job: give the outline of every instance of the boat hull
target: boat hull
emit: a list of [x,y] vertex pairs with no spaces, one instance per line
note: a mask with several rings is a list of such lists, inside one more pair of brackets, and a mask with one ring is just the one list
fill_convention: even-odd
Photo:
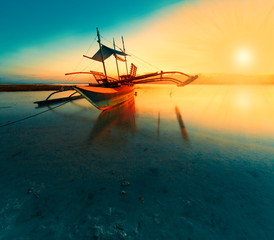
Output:
[[84,97],[97,108],[101,110],[104,110],[112,108],[134,97],[134,87],[132,86],[121,85],[121,86],[113,88],[98,87],[90,86],[78,86],[74,87],[76,91]]

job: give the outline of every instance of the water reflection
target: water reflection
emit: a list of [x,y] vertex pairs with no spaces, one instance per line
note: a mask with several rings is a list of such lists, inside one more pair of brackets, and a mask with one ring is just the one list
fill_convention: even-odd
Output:
[[[175,108],[175,114],[177,118],[177,121],[179,126],[180,132],[184,141],[187,142],[189,141],[189,137],[184,123],[183,120],[182,115],[180,110],[176,105]],[[160,137],[160,132],[161,118],[161,114],[162,113],[158,112],[157,129],[157,134],[158,140]]]
[[[150,136],[160,138],[162,133],[163,136],[182,137],[184,142],[189,141],[189,133],[192,137],[194,129],[199,129],[199,133],[205,131],[209,131],[213,134],[218,135],[227,134],[247,139],[248,138],[258,139],[260,137],[264,138],[273,145],[273,141],[274,127],[273,123],[274,117],[274,111],[272,105],[274,98],[273,86],[217,86],[195,85],[182,88],[166,85],[140,85],[136,90],[138,94],[133,102],[127,102],[111,110],[103,112],[98,111],[85,100],[80,100],[74,101],[61,108],[53,109],[52,111],[67,118],[87,123],[92,129],[89,138],[89,143],[93,143],[94,139],[108,141],[119,142],[128,140],[128,134],[134,134],[136,130],[136,124],[140,132],[153,131]],[[136,113],[138,113],[138,118],[136,119]]]
[[93,126],[89,139],[89,143],[93,143],[95,140],[98,141],[102,140],[107,144],[111,142],[112,145],[116,143],[120,144],[125,141],[128,133],[133,134],[136,132],[135,107],[135,102],[133,97],[131,100],[127,101],[120,105],[108,110],[101,112]]
[[[102,226],[106,233],[110,229],[117,229],[116,225],[122,225],[126,232],[134,233],[127,238],[137,238],[148,239],[143,227],[139,228],[137,236],[135,230],[139,225],[149,229],[154,229],[156,236],[159,231],[155,226],[161,224],[160,234],[168,239],[173,238],[188,239],[202,235],[217,239],[227,236],[232,239],[236,235],[244,239],[270,239],[273,234],[273,172],[273,141],[266,142],[263,138],[250,139],[250,134],[240,143],[235,137],[231,138],[215,130],[228,128],[233,133],[239,134],[238,130],[248,133],[254,128],[259,135],[268,130],[268,134],[273,138],[273,111],[274,91],[269,88],[244,88],[245,94],[236,87],[202,86],[191,86],[176,90],[170,98],[168,86],[160,87],[156,86],[146,91],[145,86],[132,104],[128,102],[115,109],[104,112],[98,111],[84,100],[77,100],[24,123],[1,129],[1,135],[3,142],[0,180],[3,206],[0,213],[7,218],[1,222],[2,229],[9,229],[5,235],[12,239],[22,228],[22,224],[27,227],[24,231],[26,235],[37,232],[40,226],[46,225],[48,229],[55,229],[61,218],[67,229],[78,227],[88,234],[83,237],[93,237],[89,233],[92,226]],[[13,111],[14,119],[18,119],[22,110],[23,117],[33,114],[33,103],[27,98],[23,101],[17,98],[12,105],[7,94],[1,100],[5,106],[15,106],[7,109],[7,114]],[[181,147],[182,135],[184,139],[191,138],[191,148]],[[176,234],[179,226],[187,229],[182,233]],[[161,141],[155,140],[157,133],[162,137]],[[198,235],[193,236],[193,229],[198,229]],[[59,232],[65,239],[69,237],[63,232]],[[9,219],[17,219],[11,226]],[[88,213],[82,217],[82,208]],[[122,186],[125,179],[130,185]],[[47,236],[49,232],[43,231],[42,236]],[[121,190],[126,190],[126,194],[121,196]],[[40,201],[34,194],[39,193]],[[87,140],[92,146],[86,146]],[[8,119],[2,114],[1,119]],[[76,206],[69,209],[65,206]],[[207,129],[213,129],[209,134]],[[109,222],[114,223],[108,227]]]
[[[138,95],[135,102],[138,109],[138,113],[143,116],[144,115],[150,116],[154,115],[156,119],[160,111],[161,115],[161,126],[164,118],[173,123],[178,122],[184,139],[188,138],[185,131],[185,125],[189,127],[210,130],[217,132],[225,132],[231,134],[243,135],[264,136],[273,138],[274,132],[274,108],[272,107],[274,100],[274,88],[272,85],[268,86],[259,85],[255,86],[211,85],[191,85],[183,88],[179,88],[166,85],[162,86],[148,86],[144,86],[139,90],[143,93]],[[182,120],[182,116],[178,109],[184,109],[183,113],[184,121]],[[174,116],[174,107],[176,115]],[[177,120],[173,117],[177,117]]]
[[[136,122],[136,114],[135,101],[136,100],[132,99],[112,109],[105,111],[101,112],[94,124],[90,134],[89,141],[90,144],[95,141],[100,142],[104,142],[104,144],[113,144],[117,143],[121,144],[121,143],[126,141],[128,134],[133,135],[137,131]],[[179,108],[176,105],[174,117],[176,116],[180,131],[184,141],[189,141],[189,137]],[[161,113],[159,110],[157,121],[157,138],[160,139],[161,123]],[[161,124],[164,124],[165,126],[169,124],[165,122]],[[150,124],[148,122],[148,127]]]
[[92,107],[81,104],[78,104],[77,101],[71,101],[70,104],[73,105],[74,105],[73,111],[67,111],[69,112],[62,111],[57,107],[59,106],[58,104],[56,109],[54,105],[47,105],[46,107],[52,111],[50,112],[52,112],[63,117],[68,119],[73,120],[84,122],[89,122],[93,120],[92,116],[89,114],[87,114],[91,111]]
[[188,134],[186,130],[186,127],[185,127],[181,113],[178,107],[176,105],[175,110],[175,111],[179,125],[181,133],[182,136],[185,141],[188,141],[189,139]]
[[157,127],[157,136],[159,139],[160,135],[160,112],[158,112],[158,116]]

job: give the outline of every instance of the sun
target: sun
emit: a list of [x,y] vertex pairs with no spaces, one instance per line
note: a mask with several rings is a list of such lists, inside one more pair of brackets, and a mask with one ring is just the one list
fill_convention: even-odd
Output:
[[234,60],[237,66],[242,67],[248,67],[252,64],[253,60],[253,54],[252,50],[246,47],[243,47],[236,49],[234,53]]

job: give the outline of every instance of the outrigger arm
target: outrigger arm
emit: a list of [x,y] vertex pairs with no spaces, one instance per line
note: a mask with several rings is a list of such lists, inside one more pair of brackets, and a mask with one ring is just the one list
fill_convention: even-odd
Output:
[[[134,84],[138,84],[154,82],[165,81],[170,81],[176,83],[178,87],[181,87],[189,84],[193,81],[198,78],[198,75],[191,76],[185,73],[177,71],[170,71],[166,72],[160,71],[162,72],[158,72],[144,75],[138,76],[132,79],[132,81]],[[164,76],[162,75],[167,75],[170,74],[177,74],[188,77],[189,78],[185,81],[182,81],[178,79],[171,77]]]
[[39,105],[37,106],[42,106],[56,103],[61,102],[71,101],[74,100],[79,99],[84,97],[80,95],[74,96],[77,92],[75,91],[70,95],[67,97],[65,97],[52,99],[49,98],[53,95],[61,92],[74,90],[74,87],[72,86],[65,86],[61,88],[61,89],[54,92],[49,95],[45,100],[33,102]]
[[[160,71],[162,72],[158,72],[141,75],[133,77],[129,79],[123,80],[116,80],[115,83],[122,83],[127,82],[135,84],[142,84],[147,83],[164,81],[168,81],[176,83],[178,87],[186,86],[198,78],[198,75],[196,75],[192,76],[182,72],[176,71],[166,71],[168,72]],[[172,74],[176,74],[188,77],[188,79],[184,81],[182,81],[173,77],[163,75],[170,75]],[[92,70],[91,72],[77,72],[67,73],[64,75],[83,74],[93,74]]]

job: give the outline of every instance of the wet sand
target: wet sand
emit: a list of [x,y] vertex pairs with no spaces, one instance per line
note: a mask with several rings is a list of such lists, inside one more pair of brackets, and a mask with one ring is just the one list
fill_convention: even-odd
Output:
[[0,205],[0,239],[170,239],[272,239],[274,235],[274,173],[273,157],[274,153],[274,114],[273,107],[274,87],[198,86],[190,86],[179,88],[170,85],[162,86],[148,85],[138,87],[135,102],[129,102],[111,111],[102,113],[83,99],[57,106],[38,108],[32,102],[43,99],[47,96],[49,92],[28,92],[0,93],[0,126],[44,111],[44,113],[20,122],[0,128],[2,143],[0,149],[0,188],[1,192]]

